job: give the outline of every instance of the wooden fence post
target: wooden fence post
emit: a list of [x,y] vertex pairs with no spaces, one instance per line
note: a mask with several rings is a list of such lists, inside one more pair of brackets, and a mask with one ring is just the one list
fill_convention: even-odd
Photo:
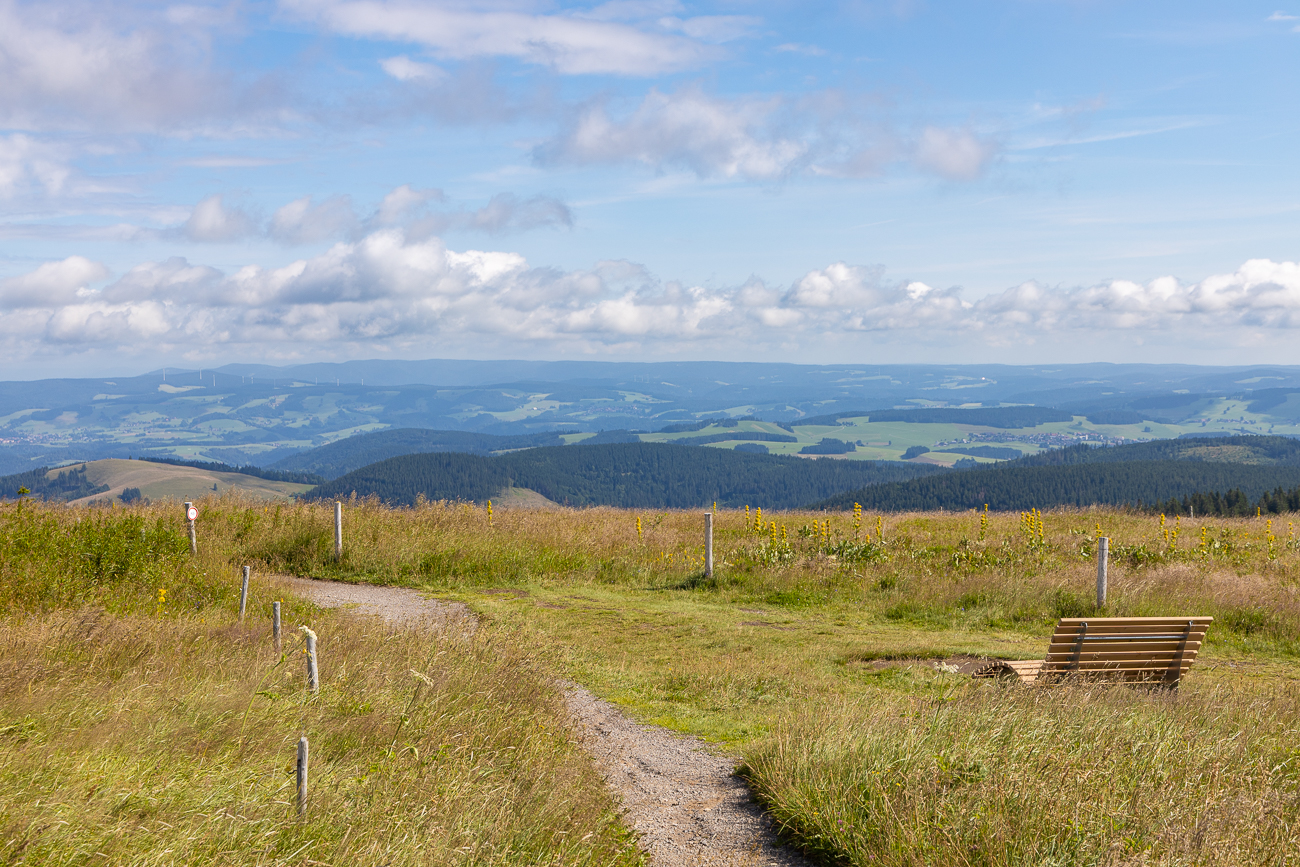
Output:
[[714,569],[713,542],[713,516],[712,512],[705,512],[705,577],[712,580]]
[[250,567],[246,565],[243,568],[241,592],[239,608],[239,619],[241,623],[245,618],[249,590],[250,574]]
[[304,735],[298,740],[296,770],[297,798],[297,811],[300,817],[305,817],[308,795],[308,769],[309,747],[308,739]]
[[343,549],[342,508],[342,503],[336,500],[334,514],[334,552],[335,560],[341,560]]
[[1105,607],[1107,597],[1108,559],[1109,537],[1099,537],[1097,549],[1097,582],[1096,586],[1097,608]]
[[282,649],[281,628],[281,602],[277,600],[273,602],[272,621],[272,628],[274,649],[278,652]]
[[319,681],[317,655],[317,636],[310,628],[304,625],[301,629],[305,636],[307,661],[308,683],[309,690],[314,694],[319,693]]
[[186,516],[191,554],[196,556],[197,552],[196,525],[196,517],[197,513],[192,502],[186,501],[184,505],[186,512]]

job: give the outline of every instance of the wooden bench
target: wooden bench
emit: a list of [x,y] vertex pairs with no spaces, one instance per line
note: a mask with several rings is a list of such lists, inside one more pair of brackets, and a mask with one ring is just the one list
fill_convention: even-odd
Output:
[[1213,617],[1134,617],[1130,618],[1063,618],[1057,623],[1044,661],[994,661],[980,667],[973,675],[978,678],[1013,678],[1025,683],[1057,683],[1072,679],[1142,683],[1176,688],[1181,678],[1193,664]]

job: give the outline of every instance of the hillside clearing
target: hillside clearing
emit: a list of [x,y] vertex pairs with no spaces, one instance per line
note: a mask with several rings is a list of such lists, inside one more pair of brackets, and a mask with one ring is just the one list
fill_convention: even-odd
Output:
[[[152,501],[172,500],[181,501],[196,501],[208,496],[234,490],[244,495],[263,500],[288,500],[311,489],[311,485],[267,480],[239,473],[217,472],[190,467],[134,460],[106,459],[85,463],[87,479],[98,485],[108,485],[107,491],[71,501],[70,505],[83,505],[94,501],[119,500],[127,488],[139,489],[141,496]],[[46,476],[54,477],[60,471],[52,470]]]

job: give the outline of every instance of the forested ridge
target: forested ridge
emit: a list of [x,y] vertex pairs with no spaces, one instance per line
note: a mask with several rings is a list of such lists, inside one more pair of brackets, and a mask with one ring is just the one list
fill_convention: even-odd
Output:
[[85,463],[68,467],[60,471],[52,478],[47,477],[50,471],[47,466],[0,478],[0,499],[12,499],[18,496],[21,489],[26,488],[31,496],[51,500],[70,500],[108,491],[108,486],[94,484],[87,479]]
[[555,432],[505,436],[462,431],[411,429],[395,429],[355,435],[281,460],[271,465],[272,470],[314,473],[328,480],[380,461],[401,455],[446,452],[487,455],[494,452],[563,444],[563,439]]
[[907,463],[806,459],[657,443],[628,443],[537,448],[496,456],[439,453],[397,457],[354,471],[308,493],[316,498],[376,495],[386,503],[410,505],[418,498],[485,501],[508,486],[532,489],[555,502],[575,506],[607,505],[630,508],[703,508],[716,501],[720,507],[797,508],[837,492],[866,485],[947,472],[932,466]]
[[988,507],[994,510],[1024,510],[1064,505],[1150,505],[1203,492],[1239,490],[1247,497],[1256,498],[1280,485],[1287,487],[1300,485],[1300,466],[1263,465],[1187,460],[1142,460],[1106,462],[1081,462],[1042,466],[1022,465],[1017,462],[901,482],[870,486],[833,496],[817,504],[822,509],[849,509],[857,502],[865,508],[884,511],[955,510]]

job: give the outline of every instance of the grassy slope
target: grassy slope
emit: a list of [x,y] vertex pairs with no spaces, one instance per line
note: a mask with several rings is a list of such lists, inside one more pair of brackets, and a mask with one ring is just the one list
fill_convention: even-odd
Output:
[[286,499],[311,489],[311,485],[272,481],[237,473],[215,472],[195,468],[132,460],[109,459],[87,463],[87,477],[98,484],[109,486],[109,490],[75,502],[118,498],[126,487],[140,488],[142,496],[154,500],[170,499],[179,501],[200,499],[215,492],[219,494],[232,489],[260,499]]
[[[747,758],[752,781],[797,843],[846,863],[1099,863],[1114,857],[1224,864],[1268,863],[1272,853],[1293,850],[1300,808],[1287,733],[1300,725],[1300,608],[1290,590],[1300,575],[1300,546],[1291,530],[1262,521],[1226,520],[1180,524],[1104,511],[1047,515],[1041,538],[1015,516],[993,515],[982,532],[978,515],[899,515],[854,529],[851,516],[832,516],[827,539],[822,514],[778,513],[776,540],[735,511],[717,516],[720,580],[711,584],[699,578],[699,518],[683,513],[639,513],[615,510],[499,513],[491,522],[479,508],[437,506],[397,513],[358,503],[348,509],[357,540],[339,565],[327,561],[327,510],[285,513],[276,527],[262,520],[258,554],[294,571],[427,586],[472,603],[491,626],[533,635],[573,677],[643,717],[724,743]],[[1219,619],[1179,699],[1125,689],[1019,693],[938,670],[926,660],[970,654],[1033,658],[1041,654],[1055,617],[1091,613],[1092,541],[1098,528],[1113,538],[1111,614],[1208,613]],[[1085,758],[1100,770],[1080,775]]]
[[[462,504],[393,511],[359,501],[345,506],[347,545],[342,562],[331,560],[329,506],[261,506],[224,498],[203,504],[203,539],[223,561],[328,577],[422,586],[471,602],[486,618],[485,631],[544,649],[544,660],[641,716],[718,740],[745,757],[753,785],[799,844],[849,864],[1084,864],[1132,861],[1231,864],[1279,863],[1297,849],[1300,805],[1290,734],[1300,727],[1300,603],[1292,591],[1300,577],[1300,546],[1291,527],[1252,519],[1177,523],[1101,510],[1045,515],[1042,531],[1014,515],[899,515],[881,519],[807,513],[764,513],[761,533],[754,515],[725,511],[716,518],[719,579],[701,579],[699,515],[610,509],[487,512]],[[1093,540],[1099,531],[1112,537],[1111,615],[1192,613],[1216,616],[1207,646],[1177,698],[1129,690],[1016,691],[943,672],[925,661],[965,653],[1031,658],[1041,654],[1054,617],[1091,614]]]
[[[391,633],[379,624],[285,599],[286,647],[282,656],[269,643],[270,602],[282,592],[274,580],[256,578],[247,623],[236,620],[237,579],[225,551],[207,543],[193,561],[173,509],[49,509],[27,503],[0,507],[0,649],[0,862],[8,864],[332,864],[393,865],[535,864],[636,865],[641,859],[589,761],[571,742],[561,698],[528,646],[508,637]],[[312,794],[306,821],[294,816],[293,760],[299,734],[310,737]],[[302,644],[292,627],[308,622],[320,636],[322,683],[318,697],[304,690]],[[249,516],[265,506],[243,500]]]

